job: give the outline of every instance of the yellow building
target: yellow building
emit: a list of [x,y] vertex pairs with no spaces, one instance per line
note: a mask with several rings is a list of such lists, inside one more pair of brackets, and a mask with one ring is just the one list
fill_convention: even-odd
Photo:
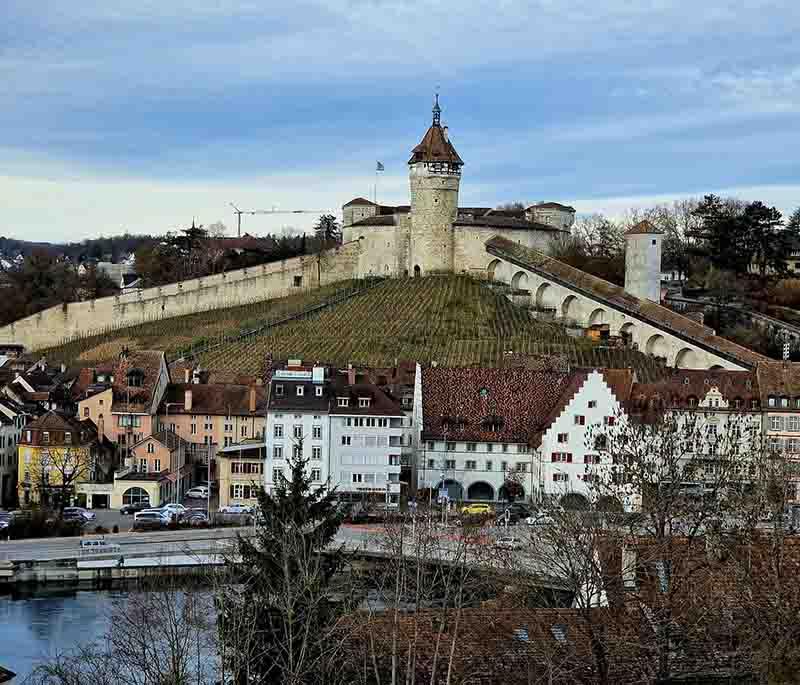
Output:
[[234,504],[253,506],[258,503],[258,490],[264,486],[264,468],[266,452],[266,448],[263,440],[258,439],[228,446],[217,451],[218,467],[219,499],[219,508]]
[[39,504],[55,505],[62,496],[70,503],[74,498],[77,488],[82,484],[92,482],[103,482],[112,476],[111,447],[106,441],[98,440],[97,429],[91,421],[80,421],[51,411],[25,425],[18,446],[18,494],[21,505]]

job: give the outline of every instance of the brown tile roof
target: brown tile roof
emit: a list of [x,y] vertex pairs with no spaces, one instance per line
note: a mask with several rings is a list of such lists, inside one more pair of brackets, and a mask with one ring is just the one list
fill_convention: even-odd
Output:
[[[256,385],[239,385],[223,383],[207,384],[194,384],[177,383],[169,385],[159,408],[159,412],[166,411],[169,402],[169,408],[168,413],[172,415],[183,414],[233,416],[249,416],[253,414],[263,414],[266,408],[267,398],[267,391],[265,387]],[[185,394],[188,389],[192,394],[192,408],[188,411],[184,410]],[[256,395],[256,412],[250,412],[250,403],[251,389]]]
[[[764,408],[768,408],[768,401],[770,396],[777,397],[800,398],[800,363],[776,361],[766,361],[759,364],[756,371],[761,402]],[[769,410],[780,409],[780,407],[769,407]],[[794,411],[798,411],[795,406]]]
[[[457,441],[508,442],[533,444],[543,427],[547,425],[552,411],[575,381],[574,374],[532,371],[527,369],[430,367],[422,370],[423,422],[423,438],[428,439],[445,439]],[[489,430],[492,424],[498,426],[498,430]]]
[[470,217],[460,215],[454,223],[455,226],[484,226],[498,228],[518,228],[543,231],[556,232],[569,232],[568,229],[542,223],[529,221],[524,218],[519,218],[512,216],[505,216],[492,213],[480,216]]
[[526,247],[496,235],[485,244],[489,253],[537,273],[546,278],[640,319],[676,337],[730,361],[752,369],[758,362],[769,361],[766,357],[726,339],[714,334],[713,330],[649,300],[638,298],[626,292],[623,288],[563,263],[537,250]]
[[[400,417],[405,415],[399,404],[376,385],[368,382],[366,378],[360,378],[358,382],[352,385],[348,385],[344,374],[334,378],[331,384],[331,395],[330,414],[381,416],[389,416]],[[349,404],[348,408],[338,407],[338,397],[349,397]],[[369,407],[358,407],[358,398],[370,398]]]
[[[146,413],[150,409],[160,372],[162,361],[165,361],[165,352],[156,350],[133,350],[118,359],[115,366],[113,387],[114,397],[115,411],[130,411]],[[128,386],[128,374],[135,369],[143,373],[141,386]]]
[[634,235],[657,234],[661,234],[664,232],[647,220],[642,220],[626,231],[625,235]]
[[441,126],[434,124],[428,130],[419,144],[413,149],[409,164],[414,164],[420,162],[447,162],[458,165],[463,165],[463,162],[450,141],[445,138],[444,132]]
[[393,214],[388,215],[380,215],[367,217],[355,222],[350,226],[391,226],[395,224],[395,219]]
[[566,205],[556,202],[543,202],[532,205],[526,209],[530,210],[537,208],[548,208],[559,209],[569,211],[574,213],[576,211],[574,207]]
[[80,422],[75,419],[66,417],[54,411],[48,411],[48,412],[26,424],[25,428],[32,430],[57,431],[80,431]]
[[749,409],[753,400],[760,401],[759,385],[756,371],[704,370],[685,370],[675,369],[668,372],[669,376],[659,381],[635,384],[630,395],[633,409],[643,409],[645,403],[649,406],[653,404],[680,408],[689,407],[689,399],[693,398],[697,401],[701,401],[712,387],[716,387],[727,401],[731,403],[731,409],[735,409],[733,400],[740,399],[743,405],[740,409]]
[[343,205],[345,207],[356,205],[374,205],[374,203],[362,197],[357,197]]

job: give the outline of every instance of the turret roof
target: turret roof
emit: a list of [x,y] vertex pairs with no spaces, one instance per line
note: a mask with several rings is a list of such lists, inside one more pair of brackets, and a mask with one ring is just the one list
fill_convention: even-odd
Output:
[[625,235],[655,234],[660,234],[664,232],[654,226],[649,220],[642,220],[626,231]]
[[448,138],[440,122],[441,110],[438,103],[438,93],[433,110],[433,119],[432,124],[419,144],[413,149],[409,164],[414,164],[420,162],[448,162],[452,164],[463,165],[463,161]]

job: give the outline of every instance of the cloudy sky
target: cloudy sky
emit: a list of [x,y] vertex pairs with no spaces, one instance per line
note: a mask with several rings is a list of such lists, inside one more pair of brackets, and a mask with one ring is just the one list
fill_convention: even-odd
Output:
[[[717,191],[763,200],[789,211],[800,204],[800,4],[792,0],[527,0],[394,0],[297,0],[279,3],[261,0],[0,0],[0,235],[45,240],[77,239],[122,231],[160,233],[191,221],[236,223],[228,202],[247,208],[334,209],[355,196],[370,194],[376,159],[387,166],[377,191],[382,202],[407,202],[406,159],[429,123],[433,91],[439,85],[445,121],[465,165],[460,198],[464,205],[490,205],[509,200],[556,200],[574,204],[580,211],[617,211],[628,206]],[[245,219],[245,228],[257,232],[313,222],[278,215]]]

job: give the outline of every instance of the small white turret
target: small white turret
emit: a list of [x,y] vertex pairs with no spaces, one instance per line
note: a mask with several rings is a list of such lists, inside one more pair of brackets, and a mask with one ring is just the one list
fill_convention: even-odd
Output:
[[627,231],[625,235],[626,242],[625,263],[625,291],[639,298],[648,300],[658,303],[660,299],[662,232],[645,219]]

